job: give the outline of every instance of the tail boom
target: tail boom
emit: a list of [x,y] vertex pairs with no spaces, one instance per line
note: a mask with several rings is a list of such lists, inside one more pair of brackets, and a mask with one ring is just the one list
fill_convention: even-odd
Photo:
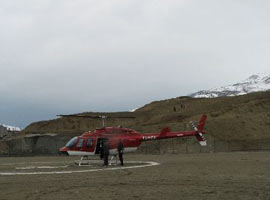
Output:
[[205,132],[203,129],[207,116],[205,115],[203,115],[197,127],[196,126],[192,127],[195,129],[190,131],[176,132],[170,132],[170,129],[167,127],[163,128],[161,132],[160,133],[156,133],[142,134],[142,139],[143,141],[150,140],[167,139],[171,138],[182,137],[195,136],[201,146],[206,146],[206,138],[202,135],[206,133]]

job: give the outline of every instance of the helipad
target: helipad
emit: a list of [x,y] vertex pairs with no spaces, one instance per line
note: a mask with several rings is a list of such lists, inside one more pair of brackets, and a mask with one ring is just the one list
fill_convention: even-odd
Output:
[[16,162],[14,165],[10,164],[6,164],[4,165],[9,166],[9,169],[1,170],[0,173],[1,176],[23,175],[27,175],[58,174],[65,174],[78,173],[95,172],[99,171],[116,170],[131,169],[147,167],[156,166],[161,164],[157,162],[147,161],[127,161],[125,162],[125,166],[112,165],[107,167],[104,167],[97,162],[92,165],[85,165],[80,166],[68,165],[49,165],[46,163],[44,163],[48,165],[24,165],[21,163],[19,164],[24,166],[16,167],[15,168]]

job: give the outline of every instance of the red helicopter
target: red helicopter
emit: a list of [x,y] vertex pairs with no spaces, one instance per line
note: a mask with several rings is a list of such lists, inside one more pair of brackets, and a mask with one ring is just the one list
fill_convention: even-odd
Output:
[[[126,153],[131,152],[135,152],[143,141],[164,139],[184,137],[195,136],[202,147],[207,145],[205,137],[202,135],[206,133],[203,129],[207,116],[203,114],[199,123],[196,127],[192,121],[191,123],[194,129],[194,130],[178,132],[171,132],[168,127],[163,128],[160,133],[140,133],[132,129],[119,127],[105,127],[97,129],[93,132],[86,132],[79,136],[74,137],[63,147],[59,149],[60,152],[71,156],[75,155],[77,156],[81,156],[81,160],[88,156],[93,156],[101,154],[101,143],[107,141],[109,145],[109,155],[114,157],[118,155],[118,146],[120,141],[123,146],[123,152]],[[89,118],[101,118],[103,126],[105,118],[111,118],[104,116],[92,116]],[[70,115],[58,115],[64,117],[84,117],[86,116]],[[127,117],[130,118],[136,118],[134,117]]]

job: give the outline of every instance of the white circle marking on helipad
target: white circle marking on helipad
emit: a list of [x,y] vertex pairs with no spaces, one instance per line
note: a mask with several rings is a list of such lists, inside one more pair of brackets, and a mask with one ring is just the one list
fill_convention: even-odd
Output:
[[62,174],[81,173],[91,172],[104,171],[119,170],[126,169],[130,169],[148,167],[160,165],[160,163],[149,161],[128,161],[125,163],[136,163],[141,164],[143,165],[130,166],[112,167],[108,167],[93,169],[83,170],[79,170],[61,171],[41,172],[0,172],[0,175],[4,176],[21,175],[38,175],[47,174],[45,175],[52,174]]

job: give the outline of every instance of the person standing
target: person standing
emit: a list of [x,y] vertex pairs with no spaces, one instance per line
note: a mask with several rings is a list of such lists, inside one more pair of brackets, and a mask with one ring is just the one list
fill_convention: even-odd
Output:
[[103,140],[100,140],[99,147],[100,156],[100,160],[102,160],[104,156],[104,150],[103,146],[104,146]]
[[123,144],[119,138],[118,145],[118,153],[120,162],[122,166],[124,165],[123,162],[123,154],[124,148]]
[[104,161],[104,166],[108,166],[108,162],[109,152],[109,141],[108,140],[104,140],[103,143],[103,155],[104,159],[103,157]]

